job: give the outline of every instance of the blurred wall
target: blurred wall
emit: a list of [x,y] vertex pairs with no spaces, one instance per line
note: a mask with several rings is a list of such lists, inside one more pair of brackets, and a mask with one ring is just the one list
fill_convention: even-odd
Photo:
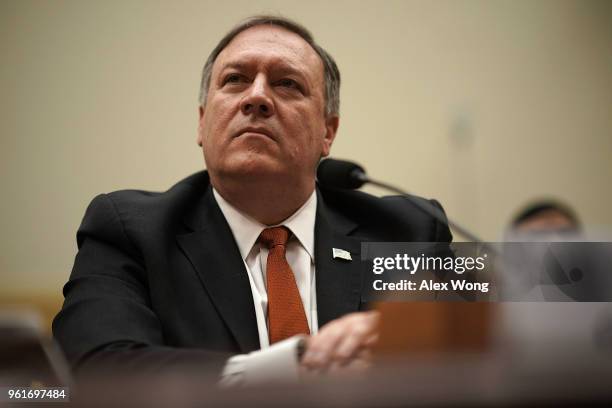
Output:
[[204,166],[196,142],[198,84],[201,66],[216,42],[238,20],[256,13],[280,13],[304,23],[336,58],[343,75],[340,131],[332,154],[362,162],[373,176],[399,185],[419,195],[439,198],[452,218],[467,225],[487,240],[497,240],[512,213],[528,199],[550,195],[568,201],[588,225],[607,228],[612,224],[610,179],[612,168],[612,3],[607,1],[241,1],[48,1],[4,0],[0,2],[0,86],[1,222],[0,297],[4,303],[20,299],[28,301],[50,297],[50,310],[59,305],[61,288],[69,275],[76,249],[75,233],[88,203],[97,193],[126,188],[162,190]]

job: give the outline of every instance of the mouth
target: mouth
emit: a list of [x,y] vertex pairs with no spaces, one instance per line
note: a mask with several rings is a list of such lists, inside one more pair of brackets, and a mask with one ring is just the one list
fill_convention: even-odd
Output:
[[247,135],[251,135],[262,136],[275,140],[275,139],[272,135],[272,134],[268,129],[260,127],[248,127],[246,128],[240,130],[240,131],[236,133],[235,137],[238,137]]

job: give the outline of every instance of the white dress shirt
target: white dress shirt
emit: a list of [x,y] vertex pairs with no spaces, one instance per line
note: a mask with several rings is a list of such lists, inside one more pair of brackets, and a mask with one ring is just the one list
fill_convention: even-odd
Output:
[[314,251],[314,231],[317,202],[315,190],[300,209],[280,224],[272,226],[262,224],[236,209],[223,198],[217,191],[213,189],[214,197],[229,225],[246,268],[252,293],[261,350],[247,354],[235,356],[229,359],[222,373],[221,385],[226,386],[254,384],[273,381],[295,381],[298,377],[298,365],[297,348],[303,336],[296,336],[270,346],[268,331],[266,272],[268,249],[257,242],[259,236],[265,228],[277,226],[286,226],[292,233],[286,248],[286,258],[294,274],[310,330],[311,334],[317,333],[318,327],[316,297]]

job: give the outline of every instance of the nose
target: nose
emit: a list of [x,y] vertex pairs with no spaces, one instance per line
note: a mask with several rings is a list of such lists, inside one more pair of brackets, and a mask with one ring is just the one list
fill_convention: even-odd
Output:
[[246,94],[241,100],[240,107],[243,114],[248,115],[252,115],[266,117],[271,117],[274,113],[274,103],[269,94],[269,89],[266,82],[265,77],[260,75],[253,81]]

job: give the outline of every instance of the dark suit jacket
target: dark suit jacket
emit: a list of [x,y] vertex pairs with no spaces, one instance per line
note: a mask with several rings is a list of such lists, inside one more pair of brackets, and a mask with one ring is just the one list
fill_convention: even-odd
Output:
[[[213,196],[207,172],[203,171],[187,178],[163,193],[126,190],[97,196],[89,206],[77,234],[78,252],[70,278],[64,289],[65,302],[53,325],[54,335],[73,365],[78,366],[85,362],[119,359],[123,366],[157,368],[192,363],[199,367],[219,369],[230,354],[250,352],[259,348],[258,332],[249,280],[238,249],[228,225]],[[341,248],[350,251],[354,260],[359,260],[361,241],[451,241],[450,230],[400,197],[377,198],[358,191],[327,190],[317,187],[318,201],[315,228],[316,289],[319,325],[361,308],[361,270],[358,263],[331,258],[332,248]]]

